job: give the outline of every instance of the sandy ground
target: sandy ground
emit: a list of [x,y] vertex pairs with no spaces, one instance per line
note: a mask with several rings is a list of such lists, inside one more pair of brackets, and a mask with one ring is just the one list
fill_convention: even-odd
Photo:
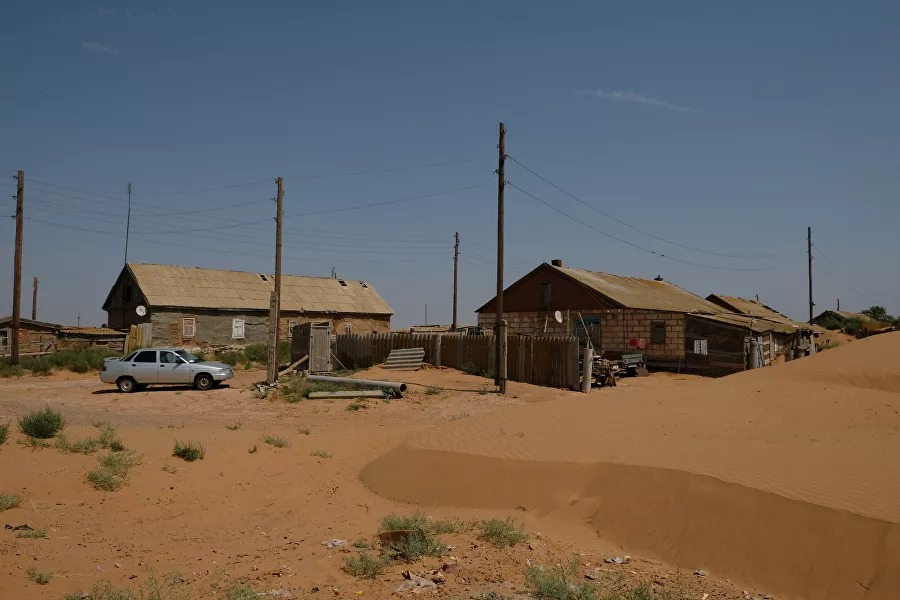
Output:
[[[180,573],[192,598],[213,598],[226,580],[245,582],[260,591],[289,590],[294,597],[385,598],[402,582],[401,569],[423,570],[448,562],[459,564],[436,593],[442,598],[468,598],[491,589],[508,594],[524,591],[525,565],[575,561],[608,592],[643,582],[657,593],[684,591],[684,598],[744,598],[743,589],[760,598],[897,598],[896,565],[900,557],[898,537],[898,374],[870,355],[888,352],[895,364],[900,334],[882,336],[826,352],[816,358],[718,380],[663,374],[622,381],[619,387],[582,394],[511,383],[507,397],[482,393],[489,381],[448,370],[430,369],[402,375],[413,385],[403,400],[367,402],[368,409],[348,412],[349,401],[307,401],[294,405],[253,398],[245,387],[263,374],[241,371],[230,387],[207,392],[173,388],[123,395],[89,377],[68,374],[0,381],[0,423],[47,404],[64,412],[70,440],[92,434],[92,421],[112,421],[126,445],[143,456],[125,487],[115,492],[97,492],[84,481],[97,458],[23,447],[18,431],[0,450],[0,491],[24,496],[22,506],[0,513],[3,524],[25,523],[48,530],[49,539],[26,540],[0,529],[0,598],[58,598],[106,578],[119,586],[143,581],[149,568],[157,574]],[[444,536],[453,555],[408,566],[397,565],[375,580],[356,580],[341,569],[352,549],[326,549],[322,540],[372,538],[383,515],[417,510],[439,517],[467,519],[515,516],[531,535],[531,544],[498,551],[468,534]],[[174,439],[204,443],[206,458],[191,464],[170,456]],[[55,574],[45,587],[28,580],[29,566]],[[265,434],[286,438],[286,449],[264,444]],[[628,565],[607,565],[602,558],[631,554]],[[375,368],[359,375],[368,378],[396,378]],[[333,458],[311,456],[318,449],[328,450]],[[438,394],[425,393],[428,385],[446,389]]]
[[[447,426],[412,439],[365,468],[363,478],[371,488],[392,498],[424,504],[499,507],[518,502],[539,513],[590,522],[604,539],[621,543],[643,554],[686,565],[704,565],[713,572],[803,598],[900,598],[900,403],[900,334],[885,334],[822,353],[813,358],[674,388],[667,393],[631,388],[607,395],[571,396],[555,402],[522,406]],[[440,475],[407,486],[395,473],[400,465],[413,470],[429,467]],[[486,485],[494,485],[493,494],[479,493]]]

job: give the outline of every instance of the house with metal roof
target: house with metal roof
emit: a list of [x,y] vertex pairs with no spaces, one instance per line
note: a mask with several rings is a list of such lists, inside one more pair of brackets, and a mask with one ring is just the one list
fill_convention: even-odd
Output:
[[[270,300],[274,287],[274,275],[263,273],[167,265],[129,263],[120,272],[103,305],[109,317],[109,327],[122,330],[136,324],[151,323],[152,345],[173,345],[199,347],[257,344],[267,340]],[[281,339],[287,339],[293,326],[312,321],[331,321],[334,333],[382,333],[390,331],[391,308],[370,283],[360,280],[284,275],[282,279],[281,317],[279,327]]]
[[[539,266],[504,290],[504,318],[508,321],[508,335],[574,335],[591,340],[595,350],[611,358],[629,352],[643,352],[650,366],[689,369],[712,372],[731,372],[747,368],[750,340],[757,340],[763,333],[786,325],[738,313],[694,294],[660,278],[650,279],[623,276],[564,266],[560,259]],[[496,322],[495,297],[477,310],[479,325],[490,330]]]

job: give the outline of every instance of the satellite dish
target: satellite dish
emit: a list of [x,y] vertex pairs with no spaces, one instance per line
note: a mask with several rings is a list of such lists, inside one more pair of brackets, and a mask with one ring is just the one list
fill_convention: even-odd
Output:
[[564,323],[563,322],[563,316],[561,311],[557,310],[556,312],[555,310],[554,316],[555,320],[560,324]]
[[140,305],[136,307],[135,311],[137,315],[142,317],[146,315],[147,314],[147,310],[145,306],[141,305]]

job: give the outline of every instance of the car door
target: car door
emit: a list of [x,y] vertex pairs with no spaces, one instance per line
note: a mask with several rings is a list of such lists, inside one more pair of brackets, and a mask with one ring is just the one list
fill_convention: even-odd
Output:
[[130,364],[130,374],[138,384],[145,384],[158,383],[158,371],[159,369],[157,359],[158,352],[155,350],[143,350],[134,355]]
[[162,349],[159,353],[159,383],[175,384],[188,383],[192,382],[190,365],[174,352]]

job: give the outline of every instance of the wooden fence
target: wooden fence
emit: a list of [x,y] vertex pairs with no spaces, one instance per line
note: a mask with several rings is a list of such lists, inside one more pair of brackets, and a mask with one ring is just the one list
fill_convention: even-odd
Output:
[[[392,349],[425,348],[425,363],[468,371],[476,371],[493,377],[495,367],[495,340],[492,335],[472,336],[457,334],[379,334],[357,335],[337,335],[334,353],[338,363],[346,368],[366,368],[383,363]],[[580,385],[579,364],[579,345],[576,337],[538,337],[510,336],[508,340],[507,376],[509,380],[545,386],[563,388],[576,388]]]

